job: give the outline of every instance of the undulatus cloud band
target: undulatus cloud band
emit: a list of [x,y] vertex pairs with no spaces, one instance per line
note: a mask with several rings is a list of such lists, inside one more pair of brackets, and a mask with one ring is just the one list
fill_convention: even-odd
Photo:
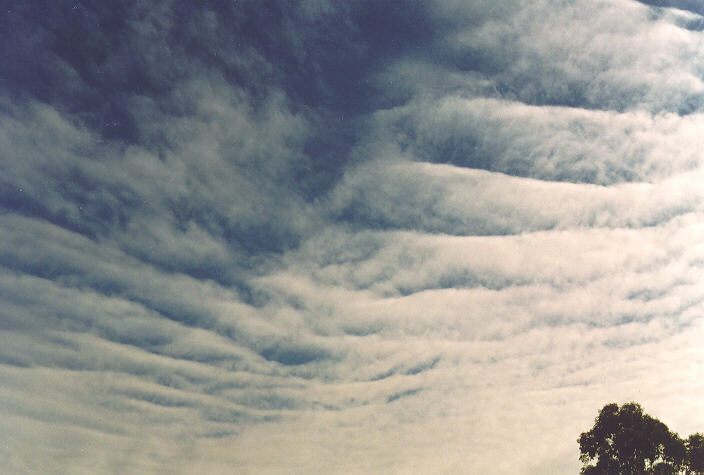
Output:
[[704,6],[694,1],[327,1],[9,1],[0,10],[0,429],[0,465],[10,473],[179,473],[576,473],[580,466],[575,440],[606,401],[639,401],[681,435],[702,430],[703,298],[704,180]]

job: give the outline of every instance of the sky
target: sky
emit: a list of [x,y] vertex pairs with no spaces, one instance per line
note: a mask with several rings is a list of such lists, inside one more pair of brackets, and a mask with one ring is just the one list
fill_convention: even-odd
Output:
[[682,436],[704,429],[704,281],[704,4],[697,0],[466,0],[266,0],[6,0],[0,12],[0,466],[9,473],[443,473],[562,474],[579,471],[577,439],[605,403],[635,401]]

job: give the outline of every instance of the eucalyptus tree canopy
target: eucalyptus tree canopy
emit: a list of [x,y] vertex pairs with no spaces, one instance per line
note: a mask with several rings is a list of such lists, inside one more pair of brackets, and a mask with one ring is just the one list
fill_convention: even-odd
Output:
[[700,433],[690,434],[686,442],[687,458],[689,465],[689,470],[695,474],[704,474],[704,435]]
[[677,473],[686,466],[687,454],[685,443],[662,422],[644,413],[639,403],[629,402],[620,407],[614,403],[608,404],[602,408],[591,430],[582,433],[578,439],[580,450],[580,460],[584,464],[582,474],[622,475],[631,474],[668,474]]

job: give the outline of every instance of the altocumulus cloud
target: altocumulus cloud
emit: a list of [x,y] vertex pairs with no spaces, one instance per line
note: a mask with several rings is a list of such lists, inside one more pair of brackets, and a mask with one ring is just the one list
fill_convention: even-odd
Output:
[[700,408],[704,294],[704,208],[702,142],[704,87],[702,5],[687,1],[452,2],[232,1],[69,1],[7,2],[0,13],[0,395],[0,462],[8,472],[348,472],[567,473],[578,470],[576,438],[605,401],[637,400],[682,434],[704,429]]

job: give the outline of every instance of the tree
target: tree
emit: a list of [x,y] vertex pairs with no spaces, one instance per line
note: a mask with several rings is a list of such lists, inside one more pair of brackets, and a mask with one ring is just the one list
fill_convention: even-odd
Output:
[[687,452],[684,442],[663,423],[644,413],[640,405],[631,401],[619,407],[616,403],[606,404],[601,410],[592,429],[581,434],[578,440],[580,448],[580,460],[584,465],[582,469],[583,474],[621,475],[650,473],[667,474],[677,473],[685,467],[687,459]]
[[696,433],[689,436],[686,442],[686,452],[690,472],[696,474],[704,474],[704,436],[700,433]]

